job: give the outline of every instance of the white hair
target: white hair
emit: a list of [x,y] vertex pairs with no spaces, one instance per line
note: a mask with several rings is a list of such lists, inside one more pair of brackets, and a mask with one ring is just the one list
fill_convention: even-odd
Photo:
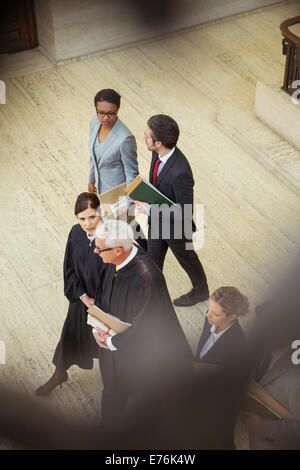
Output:
[[100,223],[96,229],[96,237],[100,239],[105,239],[105,243],[107,248],[123,247],[125,251],[129,251],[132,247],[134,239],[134,234],[132,229],[125,221],[115,219],[111,219]]

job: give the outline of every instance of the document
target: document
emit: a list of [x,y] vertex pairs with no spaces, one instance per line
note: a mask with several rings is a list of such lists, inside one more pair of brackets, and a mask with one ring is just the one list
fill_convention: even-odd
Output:
[[[121,321],[121,320],[113,315],[104,312],[98,307],[94,305],[90,305],[88,309],[88,318],[87,323],[94,327],[96,326],[105,331],[106,331],[108,327],[112,329],[108,333],[113,336],[114,335],[120,333],[124,331],[132,325],[126,322]],[[96,319],[100,323],[96,324]]]
[[166,204],[170,207],[176,204],[163,194],[154,186],[141,176],[139,175],[125,188],[125,192],[134,200],[145,202],[152,204],[157,204],[159,205]]
[[249,411],[257,414],[263,418],[277,420],[285,419],[289,420],[294,419],[293,415],[270,395],[258,384],[251,378],[246,389],[246,395],[241,407],[241,411]]
[[107,217],[112,215],[116,218],[125,210],[127,210],[127,195],[125,191],[125,183],[123,183],[105,192],[98,196],[101,204],[101,208],[104,212]]

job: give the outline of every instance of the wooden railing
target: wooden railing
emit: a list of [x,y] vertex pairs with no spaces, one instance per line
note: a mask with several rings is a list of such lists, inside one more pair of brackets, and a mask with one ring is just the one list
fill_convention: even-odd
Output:
[[[281,32],[284,37],[282,41],[283,49],[283,54],[286,55],[286,59],[284,79],[282,89],[291,95],[300,87],[300,37],[295,34],[289,30],[289,27],[295,24],[300,23],[300,16],[298,16],[287,20],[280,24],[280,28]],[[299,80],[298,84],[296,80]]]

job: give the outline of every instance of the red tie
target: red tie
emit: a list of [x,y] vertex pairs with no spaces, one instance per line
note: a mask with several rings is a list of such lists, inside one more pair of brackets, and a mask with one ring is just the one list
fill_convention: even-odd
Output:
[[160,158],[158,157],[155,163],[155,164],[152,177],[152,183],[154,186],[157,178],[157,176],[158,170],[161,162]]

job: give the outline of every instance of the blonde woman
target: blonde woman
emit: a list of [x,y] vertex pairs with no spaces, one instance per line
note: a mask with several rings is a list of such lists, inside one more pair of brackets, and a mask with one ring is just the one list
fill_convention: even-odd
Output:
[[238,319],[246,314],[249,310],[249,305],[248,298],[240,292],[237,288],[230,286],[219,287],[210,297],[209,302],[209,307],[198,346],[196,357],[196,361],[200,361],[212,363],[220,366],[225,365],[229,366],[237,363],[243,352],[245,352],[246,344],[246,339],[243,331],[239,323]]
[[244,389],[249,373],[248,363],[249,359],[246,338],[238,320],[249,311],[249,303],[247,297],[236,288],[231,286],[225,286],[217,289],[209,298],[209,306],[195,359],[196,395],[193,411],[195,415],[196,427],[193,433],[203,436],[206,448],[213,449],[235,449],[234,438],[234,432],[236,420],[244,393]]

